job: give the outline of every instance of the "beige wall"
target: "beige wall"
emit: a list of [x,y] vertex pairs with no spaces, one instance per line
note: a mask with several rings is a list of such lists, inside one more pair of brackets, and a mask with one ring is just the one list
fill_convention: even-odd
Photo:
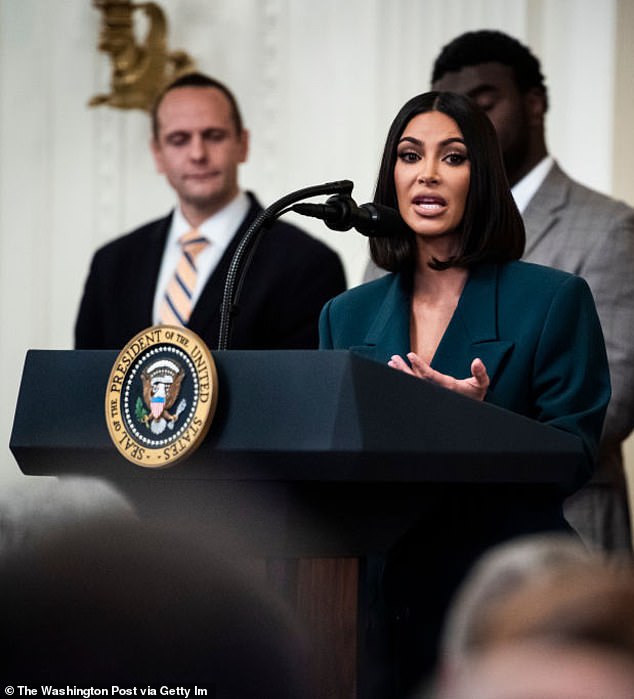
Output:
[[[335,179],[352,178],[358,201],[370,200],[382,144],[391,118],[408,97],[427,88],[432,59],[444,43],[465,29],[497,27],[530,42],[541,57],[553,97],[548,126],[549,147],[566,169],[591,186],[620,194],[634,204],[632,76],[632,2],[626,0],[345,0],[159,0],[171,23],[169,47],[188,50],[202,68],[234,87],[252,133],[252,151],[242,181],[268,203],[299,187]],[[148,125],[143,113],[87,108],[88,98],[109,88],[109,64],[96,49],[100,16],[90,0],[0,0],[0,321],[0,361],[4,374],[0,424],[0,485],[21,475],[7,447],[22,365],[27,348],[71,348],[74,317],[91,254],[99,244],[172,207],[172,193],[155,174],[147,147]],[[305,220],[301,222],[343,255],[350,283],[358,283],[367,258],[364,238],[353,233],[337,234]]]

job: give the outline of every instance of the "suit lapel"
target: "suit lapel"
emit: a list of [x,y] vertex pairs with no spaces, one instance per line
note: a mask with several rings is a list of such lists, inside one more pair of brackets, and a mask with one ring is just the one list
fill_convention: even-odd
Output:
[[524,211],[523,218],[526,230],[526,243],[524,257],[529,256],[559,219],[559,211],[566,206],[569,195],[569,185],[566,176],[555,162],[550,171]]
[[262,208],[253,195],[248,193],[251,200],[251,205],[247,214],[226,249],[221,259],[207,281],[190,317],[188,327],[202,337],[213,337],[213,347],[217,346],[217,336],[219,332],[221,309],[226,278],[234,253],[247,230]]
[[392,355],[399,354],[403,356],[410,351],[410,293],[406,279],[401,274],[395,274],[387,292],[364,339],[364,344],[349,348],[354,352],[383,363],[387,362]]
[[164,218],[157,221],[139,238],[140,248],[135,252],[130,253],[131,260],[133,260],[135,277],[145,283],[136,285],[134,297],[126,299],[127,313],[131,320],[133,327],[145,328],[151,325],[153,321],[153,314],[154,298],[164,250],[173,214],[173,212]]
[[455,312],[432,360],[432,368],[460,379],[470,376],[470,364],[474,358],[478,357],[483,360],[492,383],[501,365],[504,358],[513,346],[512,342],[498,340],[497,322],[498,306],[497,302],[498,286],[498,266],[491,264],[481,264],[471,271]]

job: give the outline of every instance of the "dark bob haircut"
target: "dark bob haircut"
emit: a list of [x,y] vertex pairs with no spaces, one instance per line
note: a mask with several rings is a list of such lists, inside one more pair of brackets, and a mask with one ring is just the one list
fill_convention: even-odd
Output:
[[[401,109],[390,127],[383,154],[374,197],[374,202],[399,210],[394,179],[398,142],[411,119],[422,113],[437,111],[445,114],[456,122],[464,139],[470,164],[470,180],[464,215],[458,229],[460,241],[457,254],[448,260],[432,260],[429,265],[437,270],[454,266],[467,268],[482,262],[501,262],[519,259],[523,253],[525,242],[525,232],[523,222],[510,191],[495,130],[485,113],[469,97],[449,92],[428,92],[410,99]],[[370,252],[375,264],[389,271],[413,271],[417,256],[416,237],[413,231],[408,229],[389,237],[370,238]]]
[[158,141],[159,135],[158,110],[162,101],[167,94],[173,90],[186,87],[205,88],[211,88],[220,91],[227,99],[229,103],[231,112],[231,117],[236,129],[236,134],[240,135],[244,130],[241,113],[236,98],[229,88],[221,82],[202,73],[196,72],[191,72],[183,75],[177,78],[167,85],[160,93],[153,104],[150,115],[151,116],[152,134],[155,141]]

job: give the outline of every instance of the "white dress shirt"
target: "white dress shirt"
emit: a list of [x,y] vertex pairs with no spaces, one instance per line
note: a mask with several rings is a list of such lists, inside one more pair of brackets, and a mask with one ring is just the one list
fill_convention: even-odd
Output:
[[554,162],[553,158],[547,155],[523,178],[511,189],[512,195],[521,214],[523,214],[530,201],[548,174]]

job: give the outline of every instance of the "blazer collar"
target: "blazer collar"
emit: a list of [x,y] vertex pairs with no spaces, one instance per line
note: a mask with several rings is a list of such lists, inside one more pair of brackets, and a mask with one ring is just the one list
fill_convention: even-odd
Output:
[[555,161],[550,171],[524,211],[523,218],[526,230],[526,243],[524,255],[530,254],[552,227],[558,221],[561,209],[566,206],[569,196],[569,179]]
[[[472,269],[453,316],[432,360],[432,366],[439,371],[461,378],[469,375],[471,361],[478,356],[482,359],[492,380],[513,343],[499,340],[497,319],[498,303],[499,266],[492,264],[481,264]],[[411,286],[408,278],[396,273],[393,278],[377,314],[364,339],[364,344],[350,349],[376,360],[385,362],[393,354],[405,354],[410,351],[410,324]]]

